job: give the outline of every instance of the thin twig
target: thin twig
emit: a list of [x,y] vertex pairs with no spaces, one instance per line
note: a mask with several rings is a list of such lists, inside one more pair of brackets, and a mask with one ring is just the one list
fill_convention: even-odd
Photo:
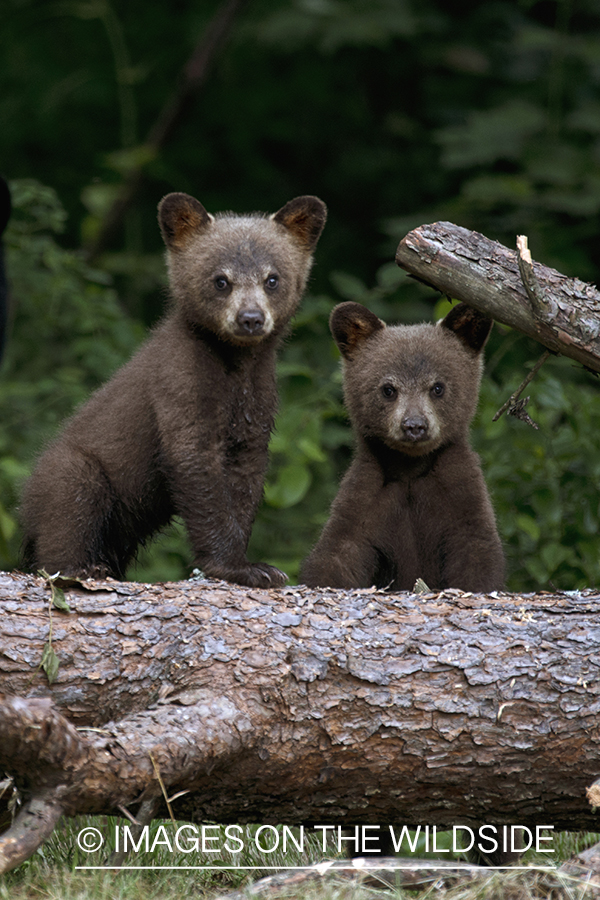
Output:
[[141,824],[137,818],[131,813],[129,811],[125,806],[121,804],[117,804],[117,809],[136,826]]
[[[137,840],[142,833],[144,826],[148,825],[152,820],[157,812],[160,798],[156,797],[142,802],[135,818],[124,807],[119,805],[118,808],[135,824],[130,831],[133,843]],[[114,851],[109,860],[108,866],[121,866],[129,852],[129,848]]]
[[510,415],[510,408],[514,407],[520,395],[526,387],[533,379],[541,367],[551,354],[551,351],[546,350],[538,360],[530,372],[517,389],[496,413],[493,417],[492,421],[497,421],[507,409]]
[[530,398],[528,395],[527,397],[516,401],[508,410],[507,414],[519,419],[534,428],[535,430],[539,430],[538,424],[532,420],[532,419],[526,411],[526,407],[529,402]]
[[164,783],[161,776],[160,771],[157,764],[154,759],[150,752],[149,755],[151,761],[164,798],[168,809],[171,820],[176,825],[176,820],[173,813],[172,809],[166,790]]

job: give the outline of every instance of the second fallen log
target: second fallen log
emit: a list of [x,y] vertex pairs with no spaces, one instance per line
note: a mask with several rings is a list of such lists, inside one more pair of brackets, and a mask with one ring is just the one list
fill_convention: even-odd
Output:
[[570,357],[594,372],[600,372],[600,293],[595,287],[576,278],[571,278],[534,261],[533,271],[538,287],[539,302],[533,306],[521,277],[516,252],[478,233],[448,222],[437,222],[414,229],[400,242],[396,254],[396,263],[411,274],[452,298],[462,301],[503,323],[519,330],[554,352]]

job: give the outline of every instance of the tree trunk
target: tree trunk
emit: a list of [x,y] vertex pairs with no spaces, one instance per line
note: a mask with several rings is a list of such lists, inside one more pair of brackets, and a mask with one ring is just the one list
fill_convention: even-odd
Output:
[[399,244],[396,255],[397,264],[416,277],[451,297],[463,301],[500,322],[517,329],[538,341],[552,351],[570,357],[595,372],[600,372],[600,291],[578,279],[571,279],[550,268],[534,262],[532,285],[525,286],[519,267],[517,252],[474,232],[447,222],[439,222],[420,227],[410,232]]
[[[176,817],[190,821],[408,825],[530,824],[570,830],[593,829],[598,825],[585,793],[600,771],[600,616],[597,592],[474,595],[454,589],[422,595],[371,590],[254,590],[208,580],[155,585],[87,581],[66,591],[70,613],[53,608],[49,580],[6,573],[0,577],[0,765],[30,801],[13,827],[9,851],[0,839],[0,870],[23,859],[22,850],[48,834],[59,814],[108,813],[160,797],[159,772],[168,795],[189,791],[172,804]],[[40,662],[50,632],[60,668],[51,686]]]

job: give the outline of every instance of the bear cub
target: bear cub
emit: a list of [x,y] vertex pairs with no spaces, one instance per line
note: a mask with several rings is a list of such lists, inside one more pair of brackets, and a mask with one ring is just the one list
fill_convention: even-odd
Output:
[[46,449],[26,486],[22,506],[25,563],[31,567],[77,576],[122,578],[138,547],[177,514],[184,519],[196,563],[207,575],[255,587],[281,585],[287,577],[273,566],[247,561],[246,549],[262,491],[277,400],[275,373],[275,352],[301,299],[311,267],[312,254],[325,223],[327,207],[315,196],[296,197],[272,215],[209,214],[201,203],[185,193],[171,193],[159,203],[159,224],[166,247],[173,306],[138,353],[70,419],[61,435]]
[[300,578],[306,585],[351,588],[375,586],[395,590],[412,590],[418,577],[434,590],[452,587],[475,592],[485,592],[504,587],[504,559],[492,508],[478,458],[469,445],[469,426],[475,412],[482,370],[482,352],[492,326],[492,320],[462,303],[454,307],[441,323],[389,327],[361,304],[347,301],[333,309],[329,326],[343,357],[345,400],[356,438],[356,455],[342,482],[321,537],[303,565]]

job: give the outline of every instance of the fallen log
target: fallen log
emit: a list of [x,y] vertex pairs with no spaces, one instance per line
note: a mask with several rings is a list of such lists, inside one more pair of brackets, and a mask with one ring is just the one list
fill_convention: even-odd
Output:
[[[54,588],[43,578],[2,573],[0,583],[0,770],[13,778],[25,805],[11,829],[0,837],[0,872],[22,861],[51,830],[58,814],[133,812],[143,802],[160,801],[159,816],[170,814],[163,797],[186,792],[170,804],[176,817],[190,822],[368,824],[450,827],[454,825],[513,824],[571,830],[596,830],[597,820],[585,794],[600,770],[600,594],[595,590],[561,593],[472,595],[455,589],[433,594],[388,594],[375,590],[311,590],[302,586],[273,590],[253,590],[220,582],[196,580],[160,585],[83,581],[64,590],[70,613],[51,606]],[[40,663],[50,634],[59,667],[51,685]]]
[[412,230],[399,244],[396,254],[396,263],[414,276],[454,299],[460,300],[487,314],[499,322],[519,330],[554,352],[572,358],[594,372],[600,372],[600,293],[595,287],[576,278],[568,278],[555,270],[537,263],[529,264],[523,277],[518,262],[518,253],[480,234],[448,222],[438,222]]

